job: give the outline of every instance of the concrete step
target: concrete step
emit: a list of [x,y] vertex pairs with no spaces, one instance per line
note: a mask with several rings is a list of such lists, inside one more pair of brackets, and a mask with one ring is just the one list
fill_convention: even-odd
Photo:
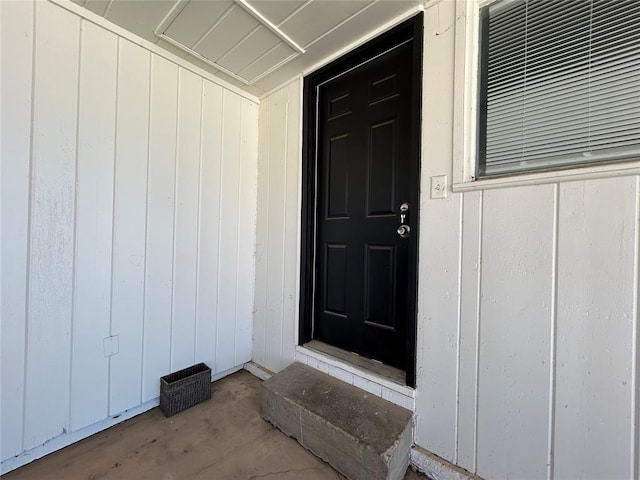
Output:
[[294,438],[303,446],[328,463],[350,480],[402,480],[409,463],[409,455],[412,444],[412,415],[410,411],[316,370],[299,363],[294,363],[262,384],[262,417],[286,434]]

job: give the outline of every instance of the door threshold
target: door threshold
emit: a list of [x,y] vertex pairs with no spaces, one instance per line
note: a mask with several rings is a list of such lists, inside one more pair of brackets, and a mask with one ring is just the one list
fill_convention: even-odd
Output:
[[344,350],[317,340],[313,340],[302,345],[309,349],[334,358],[348,364],[366,371],[375,376],[380,377],[401,386],[406,386],[406,371],[386,365],[378,361],[361,356],[356,353]]
[[318,341],[312,341],[302,345],[296,346],[295,360],[314,368],[384,399],[401,406],[415,412],[415,389],[406,385],[403,371],[337,348]]

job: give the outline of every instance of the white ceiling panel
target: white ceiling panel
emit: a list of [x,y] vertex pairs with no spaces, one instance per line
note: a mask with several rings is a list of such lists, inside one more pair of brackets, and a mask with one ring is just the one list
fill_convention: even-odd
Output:
[[99,15],[103,16],[111,0],[87,0],[85,6],[89,10]]
[[225,16],[224,20],[216,25],[194,50],[210,60],[215,61],[221,57],[249,34],[260,23],[238,6],[234,6],[229,13]]
[[[400,1],[396,0],[379,0],[346,23],[337,28],[330,33],[317,41],[318,47],[315,43],[307,50],[315,55],[317,53],[326,55],[326,52],[335,52],[355,42],[368,33],[377,30],[389,23],[389,22],[402,16],[406,16],[406,12],[420,6],[422,2],[417,0]],[[308,67],[320,60],[319,57],[317,61],[311,62],[304,62]]]
[[266,28],[261,26],[253,32],[250,36],[246,38],[231,51],[220,59],[218,63],[232,72],[237,73],[260,57],[281,42],[279,38]]
[[372,0],[353,0],[345,2],[341,2],[322,0],[315,0],[309,4],[295,15],[281,25],[282,30],[299,44],[303,46],[309,43],[368,5],[372,3]]
[[277,25],[285,19],[298,8],[307,2],[307,0],[249,0],[249,3],[255,8],[271,22],[276,25]]
[[174,0],[122,0],[118,1],[114,0],[110,5],[104,17],[117,25],[135,33],[145,39],[154,43],[158,40],[154,33],[155,29],[173,6],[175,2]]
[[249,65],[239,72],[239,75],[249,80],[250,80],[262,74],[292,55],[296,53],[291,47],[284,43],[280,43],[273,49],[253,63]]
[[295,58],[261,80],[257,81],[255,85],[265,92],[270,91],[290,79],[301,73],[308,73],[308,69],[319,65],[319,62],[325,62],[328,56],[340,51],[349,46],[353,46],[366,35],[383,27],[393,21],[397,22],[407,16],[407,12],[414,11],[423,2],[417,1],[381,0],[347,23],[336,29],[306,49],[305,54]]
[[225,80],[254,94],[270,90],[315,65],[374,31],[398,21],[428,0],[72,0],[77,4]]
[[192,47],[220,18],[234,3],[231,1],[218,0],[216,1],[190,1],[164,32],[168,36],[178,41],[188,47]]

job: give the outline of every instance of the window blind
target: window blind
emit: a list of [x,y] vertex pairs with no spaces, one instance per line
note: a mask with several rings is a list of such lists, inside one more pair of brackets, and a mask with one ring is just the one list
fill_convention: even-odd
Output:
[[621,160],[640,159],[640,0],[503,0],[484,8],[481,13],[480,110],[478,176],[503,174]]

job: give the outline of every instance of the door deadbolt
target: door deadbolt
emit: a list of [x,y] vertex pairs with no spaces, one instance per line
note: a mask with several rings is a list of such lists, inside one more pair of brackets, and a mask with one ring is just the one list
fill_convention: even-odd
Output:
[[406,216],[409,209],[409,204],[406,202],[405,202],[401,204],[400,209],[400,223],[403,224],[405,223]]

